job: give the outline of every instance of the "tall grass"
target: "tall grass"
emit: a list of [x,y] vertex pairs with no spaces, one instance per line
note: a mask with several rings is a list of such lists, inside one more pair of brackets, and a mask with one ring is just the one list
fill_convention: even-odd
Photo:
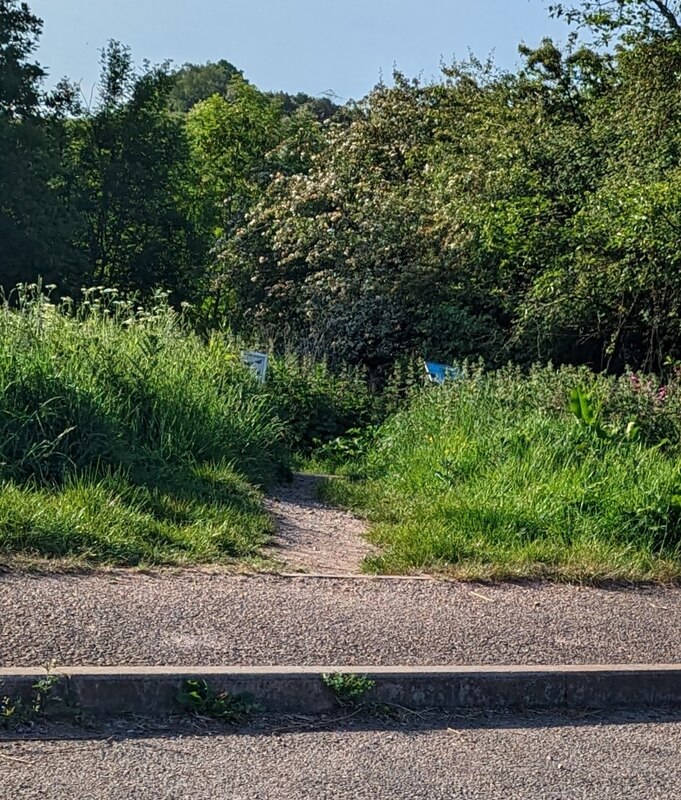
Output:
[[[544,577],[584,579],[665,579],[681,576],[681,388],[675,382],[663,388],[653,379],[628,376],[618,379],[592,375],[585,370],[538,368],[526,376],[511,368],[492,374],[469,370],[464,380],[424,389],[408,409],[395,415],[381,429],[364,460],[364,482],[332,482],[327,489],[335,498],[368,510],[374,525],[371,534],[384,551],[368,563],[368,569],[396,572],[439,570],[470,577]],[[578,388],[592,413],[583,418],[569,409],[570,396]]]
[[238,350],[217,335],[206,342],[191,333],[161,295],[148,310],[118,298],[115,290],[90,290],[75,312],[68,300],[57,305],[38,290],[21,287],[18,302],[0,307],[0,553],[19,552],[47,556],[68,556],[114,563],[166,562],[212,560],[255,554],[271,526],[251,485],[271,482],[287,470],[287,452],[283,442],[283,427],[270,396],[240,363]]

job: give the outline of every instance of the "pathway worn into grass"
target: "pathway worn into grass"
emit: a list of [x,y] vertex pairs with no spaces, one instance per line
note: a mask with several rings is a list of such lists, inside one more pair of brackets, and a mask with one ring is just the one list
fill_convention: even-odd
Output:
[[681,662],[681,588],[611,590],[547,584],[483,586],[450,582],[378,579],[323,579],[307,577],[239,576],[192,571],[152,575],[120,571],[110,574],[43,577],[17,574],[0,575],[0,666],[37,666],[52,660],[63,665],[334,665],[378,665],[620,663]]
[[266,506],[274,518],[277,526],[274,542],[264,552],[268,556],[284,564],[285,571],[311,573],[358,574],[363,557],[374,551],[372,547],[363,537],[366,527],[363,521],[349,512],[322,502],[318,497],[318,487],[322,477],[305,474],[296,474],[292,483],[279,486],[266,500]]

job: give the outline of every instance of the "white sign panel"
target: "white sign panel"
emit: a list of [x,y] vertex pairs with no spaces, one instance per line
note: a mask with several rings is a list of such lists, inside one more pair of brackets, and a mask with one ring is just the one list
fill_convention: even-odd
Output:
[[241,354],[242,362],[253,370],[259,382],[264,383],[267,371],[268,363],[268,355],[265,353],[254,351],[243,351]]

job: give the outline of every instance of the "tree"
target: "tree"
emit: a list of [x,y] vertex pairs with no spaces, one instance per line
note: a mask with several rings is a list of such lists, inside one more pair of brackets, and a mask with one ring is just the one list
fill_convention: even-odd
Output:
[[37,47],[37,42],[42,30],[42,21],[31,13],[27,4],[16,0],[0,0],[0,112],[5,118],[20,119],[31,117],[35,114],[38,105],[40,93],[40,84],[45,75],[44,70],[36,63],[28,60]]
[[[287,154],[261,199],[226,244],[222,257],[228,282],[235,294],[238,317],[244,327],[306,349],[314,346],[336,362],[363,363],[378,371],[406,352],[418,349],[433,328],[431,322],[450,295],[445,277],[448,267],[431,232],[428,148],[434,140],[438,87],[423,87],[396,74],[395,87],[378,86],[348,119],[296,128],[278,150]],[[448,338],[452,328],[441,326],[438,344],[430,352],[451,352],[462,336]]]
[[242,77],[242,72],[229,62],[223,59],[215,63],[211,62],[201,65],[186,63],[175,74],[175,81],[169,96],[169,104],[172,110],[185,113],[189,111],[198,103],[209,98],[214,95],[225,95],[231,82],[234,77]]
[[[281,137],[283,117],[280,105],[238,76],[232,79],[225,95],[214,95],[196,105],[186,117],[186,128],[191,146],[193,168],[198,177],[194,190],[196,206],[202,209],[204,227],[210,231],[217,248],[222,247],[219,243],[241,224],[252,205],[259,197],[271,176],[266,154],[277,145]],[[203,306],[211,324],[216,324],[225,311],[225,302],[231,295],[225,284],[223,259],[219,257],[213,259],[205,289],[211,300]]]
[[111,41],[103,52],[99,102],[96,108],[69,123],[68,181],[65,189],[70,203],[77,211],[83,224],[79,245],[87,255],[91,267],[90,282],[148,293],[157,285],[171,289],[175,299],[187,299],[205,263],[207,243],[196,220],[190,188],[196,177],[191,173],[190,152],[182,121],[168,110],[168,98],[173,86],[173,78],[166,65],[154,67],[146,63],[141,73],[136,74],[129,49]]
[[274,93],[269,93],[271,97],[280,104],[284,113],[289,116],[302,109],[309,111],[318,121],[322,122],[333,117],[338,113],[341,107],[328,96],[316,97],[300,92],[295,95],[281,91]]
[[567,21],[592,30],[600,43],[607,44],[614,37],[621,37],[626,41],[642,37],[648,40],[658,38],[681,38],[681,3],[677,0],[584,0],[577,6],[562,3],[550,4],[549,9],[551,14],[556,17],[565,17]]
[[79,264],[77,254],[70,245],[72,221],[54,188],[54,179],[59,175],[60,169],[54,138],[59,132],[61,120],[43,117],[41,106],[43,98],[41,84],[46,72],[32,59],[43,24],[26,5],[15,0],[0,0],[0,286],[7,291],[19,282],[32,282],[41,277],[47,282],[67,282]]
[[226,96],[216,94],[196,105],[188,116],[186,124],[195,163],[200,179],[198,190],[204,201],[212,208],[216,235],[221,235],[233,225],[233,219],[243,213],[257,195],[267,178],[264,156],[279,142],[282,120],[282,114],[280,106],[239,76],[230,82]]
[[681,98],[678,76],[681,72],[681,40],[669,39],[653,43],[644,41],[618,51],[611,90],[591,109],[591,125],[599,134],[602,166],[596,183],[584,197],[572,221],[569,235],[573,250],[561,269],[536,286],[528,302],[528,314],[542,330],[569,334],[584,345],[589,343],[595,365],[620,370],[628,365],[663,371],[667,359],[681,359],[681,323],[677,312],[681,301],[678,236],[681,229]]

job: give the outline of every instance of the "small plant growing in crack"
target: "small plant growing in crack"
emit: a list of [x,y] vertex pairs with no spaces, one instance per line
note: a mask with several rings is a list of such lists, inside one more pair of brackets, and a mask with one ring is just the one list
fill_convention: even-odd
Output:
[[60,676],[48,673],[45,677],[41,678],[32,685],[29,697],[13,696],[0,694],[0,727],[9,727],[13,725],[25,724],[33,722],[40,718],[45,717],[49,709],[50,703],[61,700],[54,696],[55,688],[60,681]]
[[240,722],[263,709],[252,695],[245,693],[236,695],[232,695],[226,692],[217,692],[204,680],[189,680],[183,682],[182,688],[176,697],[177,703],[186,711],[200,717],[215,719],[233,723]]
[[362,697],[368,692],[375,687],[375,681],[364,675],[360,675],[349,673],[323,673],[322,679],[327,688],[333,693],[337,701],[341,707],[348,707],[357,706]]

